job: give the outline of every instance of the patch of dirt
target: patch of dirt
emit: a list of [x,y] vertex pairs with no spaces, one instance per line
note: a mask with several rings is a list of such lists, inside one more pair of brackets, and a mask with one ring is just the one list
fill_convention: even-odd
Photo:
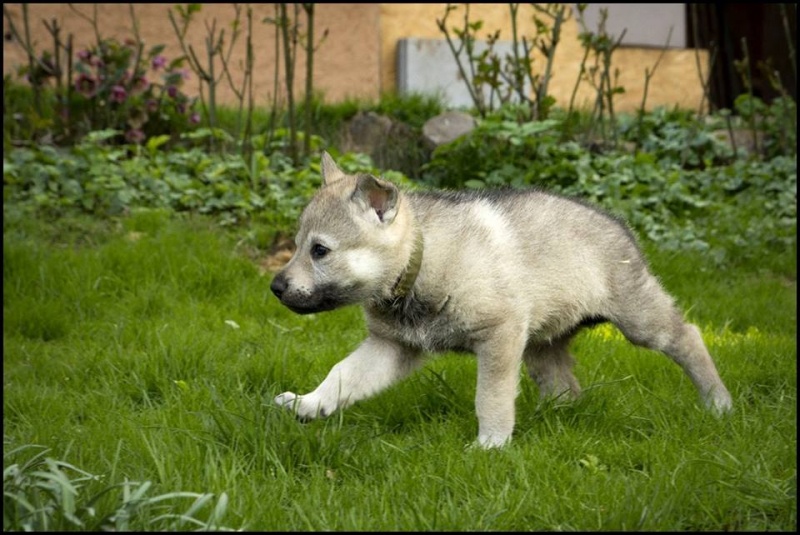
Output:
[[291,258],[296,248],[293,239],[285,237],[277,237],[268,254],[264,256],[253,258],[261,274],[264,275],[268,273],[276,273],[282,269]]

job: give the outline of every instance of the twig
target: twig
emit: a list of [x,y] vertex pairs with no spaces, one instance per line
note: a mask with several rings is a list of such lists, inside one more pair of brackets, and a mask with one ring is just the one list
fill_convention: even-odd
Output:
[[531,4],[538,10],[546,14],[554,19],[552,30],[552,35],[549,47],[541,42],[542,51],[546,57],[545,70],[538,88],[536,92],[537,112],[541,110],[542,105],[547,93],[557,46],[560,41],[560,35],[562,23],[568,19],[570,15],[564,16],[568,8],[567,4],[561,4],[556,10],[554,15],[548,10],[536,4]]
[[184,56],[189,63],[190,67],[198,77],[198,87],[201,106],[206,116],[209,116],[209,125],[213,127],[215,124],[211,122],[212,114],[206,101],[203,89],[203,82],[206,81],[205,76],[206,75],[199,63],[192,63],[198,61],[192,50],[186,45],[185,38],[191,19],[191,11],[188,10],[184,13],[182,6],[176,6],[182,17],[183,26],[179,28],[174,16],[172,10],[167,11],[168,17],[175,33]]
[[[33,79],[35,66],[38,61],[32,44],[30,32],[28,9],[28,3],[22,3],[23,17],[23,21],[25,33],[25,40],[24,42],[28,44],[29,76]],[[41,102],[41,92],[39,84],[33,83],[34,100],[35,110],[40,117],[42,113]]]
[[619,76],[619,69],[615,69],[614,86],[612,87],[610,74],[611,60],[612,54],[621,43],[627,31],[626,27],[622,32],[619,38],[615,43],[611,40],[612,45],[603,50],[603,63],[604,67],[603,78],[601,78],[601,86],[602,84],[602,79],[605,79],[607,92],[605,93],[608,105],[610,125],[612,132],[614,147],[617,145],[617,137],[616,118],[613,105],[613,96],[617,88],[616,84]]
[[312,111],[313,87],[314,27],[314,3],[303,3],[302,6],[306,13],[307,26],[306,43],[306,64],[305,117],[304,154],[307,158],[310,154]]
[[[795,82],[796,85],[797,79],[794,40],[792,37],[786,10],[786,4],[782,3],[781,2],[780,7],[783,26],[789,50],[789,57]],[[796,3],[795,5],[795,11],[796,9]]]
[[755,108],[753,100],[754,96],[753,94],[752,71],[749,53],[746,38],[742,37],[741,42],[744,55],[743,61],[746,68],[746,82],[748,94],[748,103],[750,107],[749,122],[753,139],[753,147],[756,155],[760,155],[760,149],[757,136],[756,117]]
[[574,108],[574,103],[579,86],[582,80],[586,75],[586,70],[585,65],[590,51],[590,47],[588,45],[584,47],[584,55],[580,63],[580,67],[577,79],[572,92],[569,103],[568,112],[568,116],[571,116]]
[[[280,46],[281,46],[279,22],[279,8],[278,4],[274,4],[274,9],[275,15],[272,21],[275,28],[275,42],[274,40],[275,67],[273,81],[273,97],[268,126],[268,136],[265,136],[264,145],[264,150],[272,142],[276,126],[278,109],[279,89],[279,78],[281,54]],[[267,22],[269,19],[265,19]]]
[[[466,85],[471,98],[476,107],[480,116],[485,118],[486,114],[485,106],[482,97],[482,93],[478,93],[471,83],[472,78],[469,77],[462,63],[460,55],[467,43],[468,20],[468,13],[469,5],[466,6],[467,12],[465,16],[465,28],[461,38],[458,48],[456,48],[446,26],[446,21],[451,11],[455,10],[456,6],[448,3],[443,18],[435,20],[440,31],[444,34],[449,47],[455,59],[460,74]],[[468,60],[471,66],[471,52],[468,46]]]
[[713,40],[709,41],[708,48],[709,52],[708,73],[707,77],[703,75],[699,52],[701,46],[698,28],[697,4],[691,4],[692,14],[694,21],[693,25],[694,49],[694,55],[698,73],[703,91],[698,111],[698,116],[702,116],[706,99],[708,102],[709,112],[713,112],[715,107],[711,95],[710,84],[711,86],[711,77],[714,70],[714,65],[717,59],[719,48]]
[[99,46],[102,41],[101,35],[99,31],[98,19],[97,4],[93,4],[93,16],[89,17],[76,8],[72,3],[68,3],[69,8],[81,18],[87,21],[91,26],[94,32],[95,36],[98,46]]
[[[521,102],[530,102],[529,95],[526,94],[524,85],[525,75],[525,71],[520,69],[521,61],[518,48],[519,43],[517,18],[519,4],[511,3],[509,5],[511,18],[512,38],[512,50],[515,67],[512,72],[513,76],[513,80],[509,77],[505,78],[517,93]],[[526,55],[526,61],[530,61],[530,57],[524,37],[523,38],[523,51]]]
[[297,16],[299,8],[297,4],[293,4],[295,13],[294,23],[290,31],[289,21],[286,9],[286,4],[280,3],[280,17],[284,49],[285,77],[285,82],[287,94],[287,98],[289,131],[290,136],[289,143],[289,152],[291,160],[296,164],[298,163],[297,144],[297,135],[295,115],[294,90],[294,79],[296,55],[297,37]]
[[673,28],[674,27],[670,26],[667,38],[665,44],[651,70],[645,67],[645,81],[643,91],[642,101],[640,107],[638,121],[638,133],[635,145],[635,150],[638,151],[643,133],[643,121],[650,80],[654,75],[665,53],[669,46],[671,39]]
[[[233,80],[229,64],[230,53],[228,57],[220,56],[223,70],[222,75],[226,78],[229,86],[234,93],[239,103],[237,113],[236,131],[238,136],[241,130],[241,117],[243,112],[246,89],[248,84],[248,80],[252,75],[252,70],[248,69],[249,63],[249,54],[252,50],[246,49],[246,54],[242,85],[240,90]],[[240,19],[241,7],[237,4],[233,4],[235,12],[235,16],[233,24],[234,29],[233,33],[232,42],[238,37],[238,27]],[[247,40],[251,39],[249,25],[248,29]],[[251,10],[248,5],[248,14],[251,18]],[[232,50],[232,45],[228,50]]]

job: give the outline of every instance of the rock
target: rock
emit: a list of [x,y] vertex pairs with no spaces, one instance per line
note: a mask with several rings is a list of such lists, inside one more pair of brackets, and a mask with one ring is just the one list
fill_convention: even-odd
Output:
[[340,144],[340,150],[347,152],[358,152],[369,155],[377,168],[384,169],[391,169],[399,171],[409,176],[415,176],[418,172],[420,166],[426,162],[429,156],[429,152],[424,145],[421,134],[415,129],[401,121],[395,121],[385,116],[372,112],[359,112],[343,128]]
[[717,139],[730,146],[732,150],[743,150],[747,153],[755,153],[757,150],[763,153],[765,138],[764,132],[756,131],[754,136],[752,129],[745,129],[739,128],[730,130],[724,129],[717,130],[711,133]]
[[384,143],[392,127],[392,122],[389,118],[371,111],[369,112],[359,112],[351,119],[347,125],[344,137],[342,150],[347,151],[359,152],[371,155],[378,147]]
[[467,113],[459,111],[448,111],[430,119],[423,125],[423,135],[426,143],[433,148],[443,144],[448,143],[473,130],[475,126],[475,119]]

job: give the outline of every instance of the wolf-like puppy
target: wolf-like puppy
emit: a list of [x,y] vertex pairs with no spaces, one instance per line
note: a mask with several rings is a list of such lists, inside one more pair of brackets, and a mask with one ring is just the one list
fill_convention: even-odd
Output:
[[271,283],[271,290],[286,307],[300,314],[313,313],[357,303],[364,306],[369,336],[353,353],[334,366],[316,390],[302,396],[286,391],[274,400],[303,418],[323,417],[383,390],[421,366],[423,352],[458,350],[474,352],[478,363],[476,409],[479,426],[478,445],[485,447],[502,446],[510,440],[515,422],[515,404],[520,366],[523,361],[543,396],[578,395],[581,387],[571,371],[574,361],[568,350],[569,341],[583,325],[610,320],[634,344],[661,351],[683,368],[709,408],[721,414],[732,408],[731,396],[720,378],[697,327],[685,322],[674,302],[650,272],[629,228],[612,216],[574,200],[534,190],[512,190],[456,192],[401,192],[393,183],[368,175],[346,175],[326,152],[321,159],[324,184],[301,214],[294,256]]

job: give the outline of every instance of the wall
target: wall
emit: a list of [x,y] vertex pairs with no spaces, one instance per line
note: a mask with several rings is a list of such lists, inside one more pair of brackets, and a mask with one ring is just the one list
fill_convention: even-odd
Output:
[[[444,38],[435,22],[443,15],[446,4],[316,4],[316,34],[320,37],[326,28],[329,36],[318,50],[315,61],[315,87],[324,93],[326,101],[333,102],[349,98],[376,99],[382,91],[391,91],[395,89],[396,43],[400,37]],[[649,87],[648,108],[662,104],[697,108],[702,94],[696,61],[707,71],[707,54],[702,50],[697,58],[692,49],[670,49],[665,54]],[[274,4],[254,4],[255,91],[256,105],[268,105],[273,97],[274,59],[274,26],[262,23],[263,18],[274,16]],[[627,91],[615,99],[619,110],[635,110],[641,102],[645,68],[652,67],[660,53],[660,49],[624,47],[615,52],[614,68],[620,71],[619,82]],[[583,50],[578,41],[579,24],[573,18],[565,24],[556,56],[554,76],[550,84],[551,92],[560,105],[566,106],[578,75]],[[63,27],[62,35],[74,34],[76,48],[96,42],[91,25],[79,17],[65,4],[30,4],[31,31],[40,49],[50,47],[51,40],[41,21],[57,18]],[[167,15],[173,4],[135,4],[135,12],[140,22],[140,33],[147,46],[165,43],[167,56],[175,57],[180,49]],[[97,4],[102,36],[116,36],[122,40],[132,35],[129,4]],[[471,4],[472,18],[485,20],[483,37],[499,27],[502,39],[511,39],[507,4]],[[216,19],[218,28],[234,16],[231,4],[204,4],[188,38],[196,50],[204,51],[205,30],[202,22]],[[16,67],[27,62],[19,45],[3,40],[3,73],[15,72]],[[533,36],[532,8],[522,4],[520,11],[520,34]],[[579,91],[577,103],[589,106],[595,94],[585,82]],[[304,76],[304,56],[301,52],[298,57],[296,86],[302,92]],[[239,41],[231,62],[236,66],[244,61],[243,41]],[[233,92],[223,83],[219,96],[221,102],[234,103]],[[5,4],[21,29],[20,4]],[[450,17],[451,25],[458,24],[463,12],[463,4]],[[92,4],[72,4],[85,14],[92,14]],[[194,76],[186,89],[198,86]],[[537,58],[536,65],[543,66],[543,61]]]
[[[704,74],[708,72],[708,55],[706,50],[670,49],[665,52],[648,88],[647,109],[660,105],[678,105],[697,110],[703,93],[697,66],[698,61]],[[444,38],[435,21],[444,15],[446,4],[381,4],[381,76],[381,90],[393,90],[396,71],[396,42],[401,37]],[[616,109],[622,111],[636,110],[641,104],[644,86],[644,71],[655,64],[661,52],[659,48],[621,47],[614,52],[612,71],[619,69],[619,84],[625,88],[625,93],[615,97]],[[561,40],[556,51],[553,77],[550,83],[550,92],[561,106],[567,106],[579,73],[583,50],[578,39],[580,26],[574,16],[562,26]],[[500,39],[511,39],[511,21],[506,4],[470,4],[470,20],[484,20],[484,26],[478,35],[483,38],[500,28]],[[535,36],[535,27],[532,20],[534,9],[527,5],[521,5],[518,17],[518,30],[520,35]],[[595,95],[594,90],[586,83],[581,83],[576,99],[576,106],[591,106]],[[459,8],[448,16],[448,27],[462,27],[464,13],[463,4],[459,4]],[[544,60],[538,55],[533,64],[543,69]]]
[[[328,35],[315,56],[315,87],[324,92],[327,100],[338,101],[351,97],[375,99],[378,95],[379,81],[379,4],[317,4],[315,30],[319,38],[327,28]],[[274,26],[262,22],[265,17],[275,17],[274,4],[253,4],[254,48],[254,91],[257,105],[266,105],[272,101],[275,63]],[[65,4],[29,4],[31,31],[39,50],[52,49],[52,40],[41,20],[57,19],[63,27],[62,37],[73,32],[76,50],[96,42],[91,24],[78,16]],[[171,59],[180,55],[180,46],[167,14],[174,4],[134,4],[145,49],[157,44],[166,44],[165,54]],[[230,34],[230,22],[234,16],[234,8],[229,4],[204,4],[188,34],[188,40],[201,58],[205,57],[205,22],[211,23],[217,18],[217,28],[225,28],[226,39]],[[129,4],[97,4],[100,32],[103,37],[114,36],[121,40],[133,36]],[[16,67],[28,62],[19,44],[3,41],[3,73],[16,72]],[[305,75],[305,55],[300,51],[297,63],[296,86],[302,94]],[[231,60],[232,65],[244,64],[244,38],[243,34],[236,44]],[[235,102],[234,94],[224,82],[220,86],[219,101],[229,103]],[[4,4],[11,12],[18,29],[22,30],[20,4]],[[80,12],[92,16],[92,4],[73,4]],[[197,77],[193,75],[186,89],[197,88]],[[9,30],[4,16],[4,34]],[[306,18],[300,9],[302,22]]]

